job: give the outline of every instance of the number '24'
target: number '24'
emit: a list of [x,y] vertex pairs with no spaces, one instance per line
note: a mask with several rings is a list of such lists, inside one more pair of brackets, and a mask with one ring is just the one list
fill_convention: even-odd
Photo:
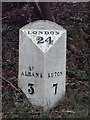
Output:
[[53,42],[53,41],[51,37],[47,37],[45,40],[44,37],[38,36],[36,37],[37,43],[37,44],[41,44],[45,42],[49,43],[47,44],[52,44]]

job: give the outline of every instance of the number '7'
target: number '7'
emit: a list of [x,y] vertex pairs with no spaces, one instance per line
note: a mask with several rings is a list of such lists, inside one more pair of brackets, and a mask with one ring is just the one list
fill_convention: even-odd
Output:
[[58,83],[53,84],[53,87],[55,87],[55,95],[57,92],[57,87]]

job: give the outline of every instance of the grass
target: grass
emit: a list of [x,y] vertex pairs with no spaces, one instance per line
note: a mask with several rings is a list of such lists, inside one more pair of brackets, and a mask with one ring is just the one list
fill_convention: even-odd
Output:
[[88,85],[89,79],[89,63],[90,55],[89,46],[88,41],[89,43],[89,37],[90,37],[88,32],[89,26],[90,25],[86,22],[87,23],[82,23],[81,26],[78,27],[81,29],[77,30],[79,29],[73,24],[74,25],[67,25],[67,23],[66,23],[62,26],[68,30],[68,41],[67,39],[68,44],[73,44],[77,50],[78,51],[79,51],[83,54],[79,54],[79,55],[72,51],[67,48],[67,76],[66,80],[67,84],[66,88],[67,88],[65,96],[54,109],[51,110],[46,112],[43,111],[42,108],[37,108],[30,103],[25,96],[22,91],[16,89],[11,85],[8,83],[12,83],[16,88],[18,80],[16,77],[18,76],[18,57],[19,59],[18,52],[18,46],[19,42],[18,37],[18,29],[20,29],[16,26],[10,25],[11,26],[4,24],[3,27],[3,61],[2,65],[3,69],[3,77],[8,81],[3,80],[3,96],[2,94],[3,100],[3,118],[43,118],[88,118],[89,116],[88,114],[90,111],[88,108],[89,104],[89,92],[90,86]]
[[[69,76],[69,80],[67,77],[67,84],[68,82],[69,86],[67,86],[67,91],[65,96],[63,100],[60,101],[59,105],[55,108],[49,111],[48,113],[43,111],[41,108],[40,110],[38,109],[33,107],[26,98],[24,99],[18,100],[20,96],[20,94],[15,91],[14,92],[13,104],[12,107],[10,105],[6,106],[9,108],[7,113],[3,113],[5,114],[4,117],[9,118],[19,118],[17,117],[26,118],[87,118],[88,116],[88,107],[89,103],[88,86],[88,81],[87,67],[86,63],[83,67],[83,69],[78,68],[77,65],[77,64],[78,64],[76,60],[77,56],[76,56],[73,54],[69,53],[69,51],[67,51],[68,56],[67,61],[67,70],[68,74],[66,75],[70,75],[71,73],[71,76]],[[18,64],[16,61],[18,60],[16,58],[15,61],[4,61],[3,64],[3,68],[4,68],[9,71],[10,70],[14,68],[12,67],[16,68],[16,72],[17,71],[17,67],[15,66],[16,62]],[[10,94],[11,94],[10,91],[5,90],[3,94],[5,100],[5,94],[6,96]],[[76,64],[76,66],[73,66],[73,63]],[[78,58],[81,59],[81,57]]]

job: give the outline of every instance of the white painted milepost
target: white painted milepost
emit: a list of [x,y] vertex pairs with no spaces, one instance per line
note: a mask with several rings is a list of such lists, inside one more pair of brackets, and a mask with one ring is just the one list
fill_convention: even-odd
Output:
[[36,22],[30,23],[21,28],[19,32],[19,77],[18,84],[32,104],[38,106],[42,106],[44,110],[47,110],[52,108],[56,106],[58,102],[65,94],[65,90],[66,66],[66,30],[59,25],[53,22],[45,20],[41,20]]

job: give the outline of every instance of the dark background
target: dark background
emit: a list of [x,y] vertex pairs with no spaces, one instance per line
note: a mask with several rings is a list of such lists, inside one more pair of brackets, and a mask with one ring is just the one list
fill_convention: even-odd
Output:
[[3,105],[3,118],[47,118],[45,117],[54,118],[85,118],[89,117],[89,108],[88,110],[89,102],[89,88],[90,88],[88,84],[89,80],[90,55],[90,39],[89,14],[90,2],[86,3],[59,3],[53,2],[55,3],[50,3],[52,13],[55,19],[55,22],[60,25],[66,29],[68,33],[67,42],[67,64],[66,91],[67,89],[66,94],[64,98],[60,101],[59,105],[55,108],[49,111],[45,112],[41,109],[43,108],[38,108],[32,105],[31,104],[23,93],[18,87],[18,74],[19,44],[19,29],[30,22],[32,22],[40,19],[35,8],[34,8],[32,3],[2,3],[2,71],[3,75],[2,76],[3,85],[2,86],[3,91],[2,95],[3,101],[2,107]]

